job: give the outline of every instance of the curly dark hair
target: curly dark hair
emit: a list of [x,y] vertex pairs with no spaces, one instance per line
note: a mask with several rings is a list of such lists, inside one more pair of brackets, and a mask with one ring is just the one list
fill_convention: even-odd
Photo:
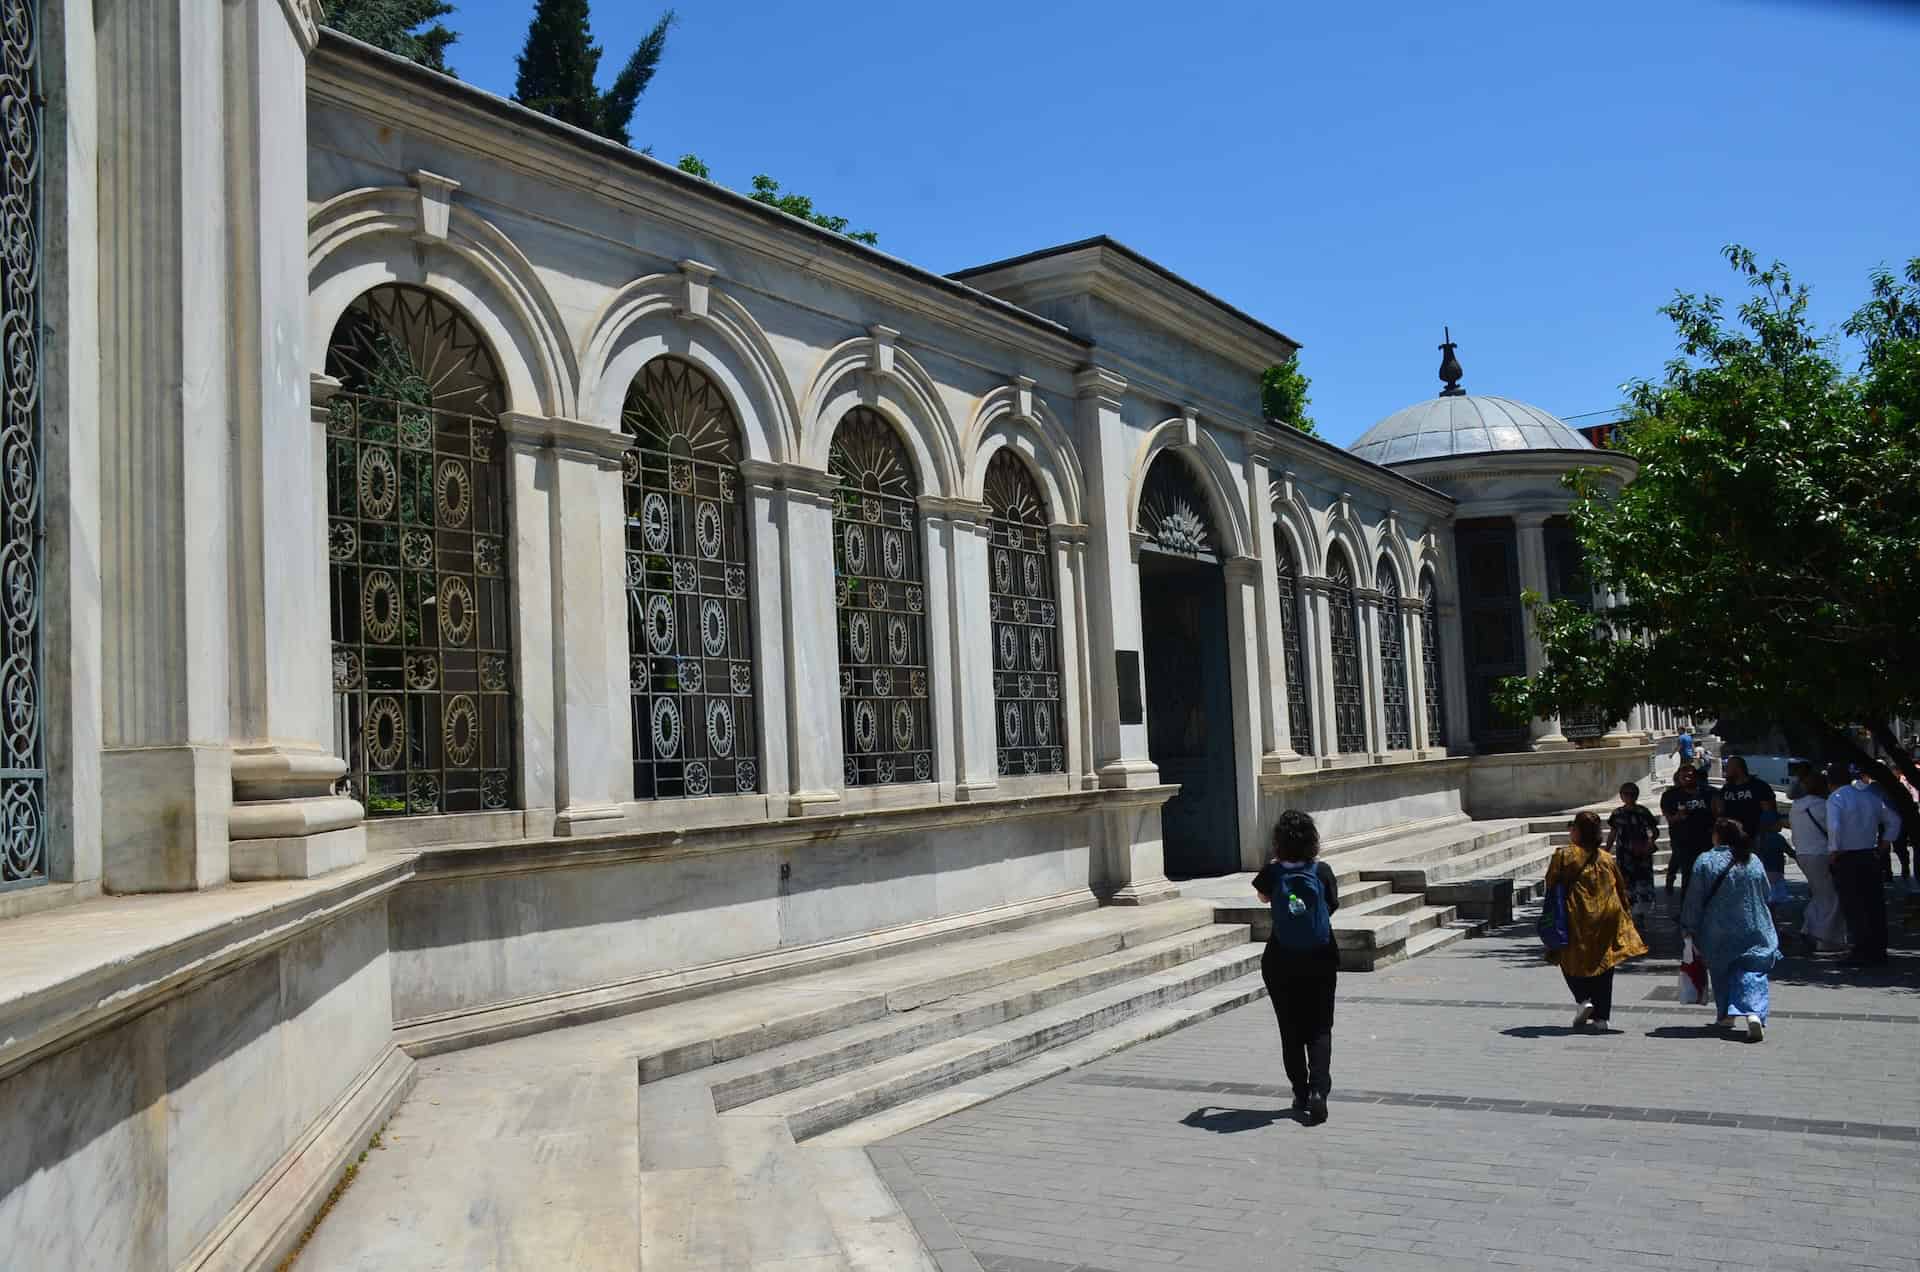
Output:
[[1299,810],[1287,809],[1280,814],[1273,833],[1274,860],[1293,861],[1314,861],[1318,856],[1320,844],[1317,828],[1311,816]]

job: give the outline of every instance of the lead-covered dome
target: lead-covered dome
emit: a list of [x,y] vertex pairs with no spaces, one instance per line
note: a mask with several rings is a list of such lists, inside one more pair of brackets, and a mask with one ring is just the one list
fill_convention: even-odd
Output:
[[1442,395],[1396,411],[1378,422],[1348,448],[1359,457],[1378,464],[1494,452],[1595,449],[1584,436],[1556,417],[1532,405],[1502,396]]
[[1445,386],[1439,396],[1396,411],[1378,422],[1348,448],[1357,456],[1378,465],[1498,452],[1596,450],[1586,438],[1557,417],[1529,404],[1504,397],[1467,395],[1460,385],[1463,373],[1449,329],[1439,347],[1444,356],[1438,373]]

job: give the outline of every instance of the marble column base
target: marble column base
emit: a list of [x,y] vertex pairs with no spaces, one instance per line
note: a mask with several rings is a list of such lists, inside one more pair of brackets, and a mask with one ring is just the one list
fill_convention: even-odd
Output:
[[101,755],[103,886],[108,893],[188,891],[218,886],[228,880],[229,817],[232,803],[231,753],[225,746],[185,745],[104,748]]
[[975,801],[993,796],[999,789],[997,781],[976,781],[974,782],[958,782],[954,788],[954,802]]
[[839,811],[842,801],[839,792],[830,790],[792,792],[788,797],[788,815],[794,817]]
[[618,804],[608,803],[565,808],[557,812],[554,821],[554,834],[561,836],[587,835],[612,831],[625,816],[623,808]]
[[229,814],[230,851],[229,875],[236,880],[309,878],[366,860],[365,809],[356,799],[333,792],[334,785],[345,773],[345,762],[318,747],[270,743],[235,746],[232,755],[233,803]]
[[1160,784],[1158,769],[1151,761],[1138,759],[1121,759],[1104,763],[1096,770],[1100,788],[1106,789],[1130,789],[1156,786]]
[[312,878],[365,861],[366,855],[366,834],[364,825],[357,824],[313,834],[234,840],[230,849],[229,874],[234,881]]
[[1178,886],[1164,878],[1156,880],[1130,882],[1102,899],[1104,904],[1118,906],[1136,906],[1175,899],[1181,895]]

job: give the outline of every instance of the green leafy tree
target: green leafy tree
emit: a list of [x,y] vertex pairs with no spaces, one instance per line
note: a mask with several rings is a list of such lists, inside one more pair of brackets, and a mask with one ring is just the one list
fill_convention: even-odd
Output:
[[638,102],[653,78],[666,46],[667,34],[677,16],[669,9],[640,42],[609,89],[601,91],[595,82],[604,49],[591,38],[589,0],[538,0],[518,62],[514,100],[547,115],[625,145],[630,143],[629,127]]
[[1731,320],[1719,298],[1681,293],[1661,311],[1676,325],[1679,352],[1660,381],[1630,384],[1631,419],[1615,443],[1641,466],[1626,489],[1611,494],[1593,474],[1575,474],[1572,520],[1595,580],[1625,600],[1599,617],[1571,603],[1528,600],[1546,657],[1540,675],[1503,681],[1497,700],[1513,716],[1551,715],[1593,706],[1620,720],[1636,701],[1655,701],[1700,714],[1772,720],[1825,737],[1829,749],[1867,763],[1847,725],[1863,724],[1915,782],[1920,777],[1890,729],[1893,718],[1920,714],[1920,686],[1907,653],[1909,634],[1920,629],[1920,257],[1900,277],[1882,269],[1872,277],[1870,298],[1841,329],[1859,343],[1857,370],[1843,365],[1840,342],[1816,334],[1807,316],[1808,293],[1778,262],[1761,268],[1744,248],[1729,247],[1725,256],[1754,293]]
[[[809,197],[792,193],[783,193],[779,183],[765,173],[754,176],[750,197],[758,201],[864,244],[877,246],[878,234],[872,231],[853,231],[848,229],[850,222],[848,218],[816,212]],[[681,157],[677,166],[683,171],[708,180],[712,179],[709,167],[695,154],[686,154]]]
[[453,5],[443,0],[327,0],[324,7],[324,24],[347,35],[446,74],[455,74],[445,59],[446,50],[458,39],[457,34],[438,20],[453,13]]
[[1299,369],[1297,353],[1282,363],[1269,366],[1263,374],[1261,385],[1261,404],[1264,417],[1284,424],[1312,436],[1319,437],[1315,421],[1305,412],[1310,403],[1310,379]]

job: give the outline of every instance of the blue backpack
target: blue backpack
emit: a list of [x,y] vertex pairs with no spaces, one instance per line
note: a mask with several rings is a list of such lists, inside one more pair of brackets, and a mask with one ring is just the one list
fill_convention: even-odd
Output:
[[1272,895],[1272,941],[1283,949],[1299,952],[1315,951],[1326,947],[1332,940],[1330,916],[1317,868],[1312,864],[1301,867],[1283,866],[1277,870],[1275,891]]

